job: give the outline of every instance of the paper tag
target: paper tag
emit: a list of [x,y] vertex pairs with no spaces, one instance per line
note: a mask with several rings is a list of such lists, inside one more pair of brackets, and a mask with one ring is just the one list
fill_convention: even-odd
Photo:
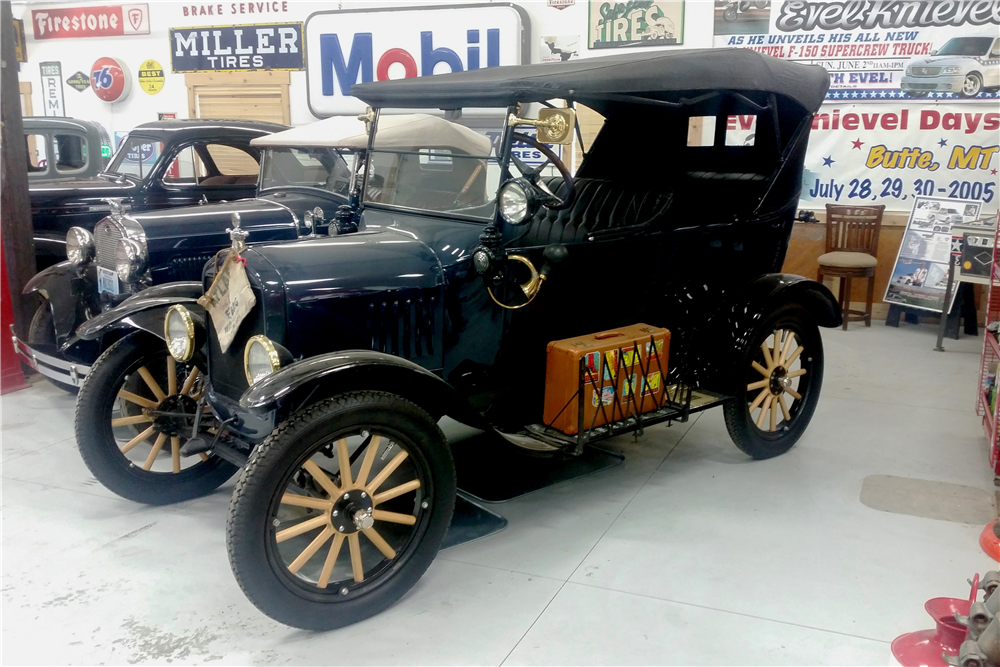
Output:
[[256,301],[243,265],[238,259],[238,255],[231,253],[227,257],[208,291],[199,299],[199,303],[205,307],[209,314],[219,340],[221,351],[226,352],[231,344],[241,323],[254,306]]

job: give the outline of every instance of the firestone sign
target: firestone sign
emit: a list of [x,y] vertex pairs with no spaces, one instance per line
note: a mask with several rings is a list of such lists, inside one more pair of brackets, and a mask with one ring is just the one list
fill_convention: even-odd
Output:
[[350,87],[356,83],[431,75],[505,65],[524,64],[529,56],[527,19],[520,8],[506,4],[466,5],[319,12],[311,15],[305,23],[307,87],[310,110],[318,117],[361,113],[366,105],[350,95]]
[[126,4],[126,5],[55,8],[40,10],[32,10],[32,23],[35,40],[136,35],[150,34],[148,4]]

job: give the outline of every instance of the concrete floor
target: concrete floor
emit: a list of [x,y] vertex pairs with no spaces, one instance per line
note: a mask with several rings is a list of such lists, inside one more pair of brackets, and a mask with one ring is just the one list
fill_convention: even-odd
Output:
[[245,599],[230,573],[223,538],[232,481],[210,497],[159,509],[120,500],[92,479],[75,449],[72,433],[73,399],[43,383],[2,398],[2,659],[5,664],[112,663],[325,664],[891,664],[889,641],[904,632],[932,626],[921,605],[932,596],[967,596],[967,578],[992,566],[976,544],[982,526],[876,511],[858,501],[863,481],[868,475],[894,475],[994,490],[982,428],[973,410],[982,338],[947,342],[948,353],[933,352],[933,328],[852,325],[851,331],[824,330],[827,364],[823,394],[812,424],[798,446],[778,459],[752,463],[729,442],[720,410],[709,411],[687,425],[653,427],[637,444],[625,436],[610,444],[627,456],[624,465],[492,507],[511,522],[503,533],[442,552],[418,585],[389,611],[347,629],[318,635],[272,623]]

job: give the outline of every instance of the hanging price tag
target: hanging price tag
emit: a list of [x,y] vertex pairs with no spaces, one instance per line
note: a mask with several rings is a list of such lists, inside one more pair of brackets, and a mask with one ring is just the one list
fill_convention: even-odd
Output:
[[221,351],[226,352],[234,339],[239,326],[255,305],[256,300],[248,279],[242,258],[238,254],[230,252],[208,290],[198,301],[208,312],[219,340]]

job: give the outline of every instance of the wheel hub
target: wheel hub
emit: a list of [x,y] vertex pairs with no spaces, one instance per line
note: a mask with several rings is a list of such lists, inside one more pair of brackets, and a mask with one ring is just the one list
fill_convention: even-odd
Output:
[[169,435],[179,435],[182,431],[187,432],[193,425],[193,420],[197,407],[196,401],[188,395],[175,394],[165,398],[155,409],[151,411],[154,417],[153,424],[157,431]]
[[337,531],[348,534],[372,528],[374,521],[373,515],[374,507],[369,495],[363,490],[356,489],[343,493],[334,503],[331,513],[331,523]]
[[771,393],[776,396],[782,394],[791,386],[792,378],[787,377],[787,371],[784,367],[778,366],[772,372],[769,379],[769,388]]

